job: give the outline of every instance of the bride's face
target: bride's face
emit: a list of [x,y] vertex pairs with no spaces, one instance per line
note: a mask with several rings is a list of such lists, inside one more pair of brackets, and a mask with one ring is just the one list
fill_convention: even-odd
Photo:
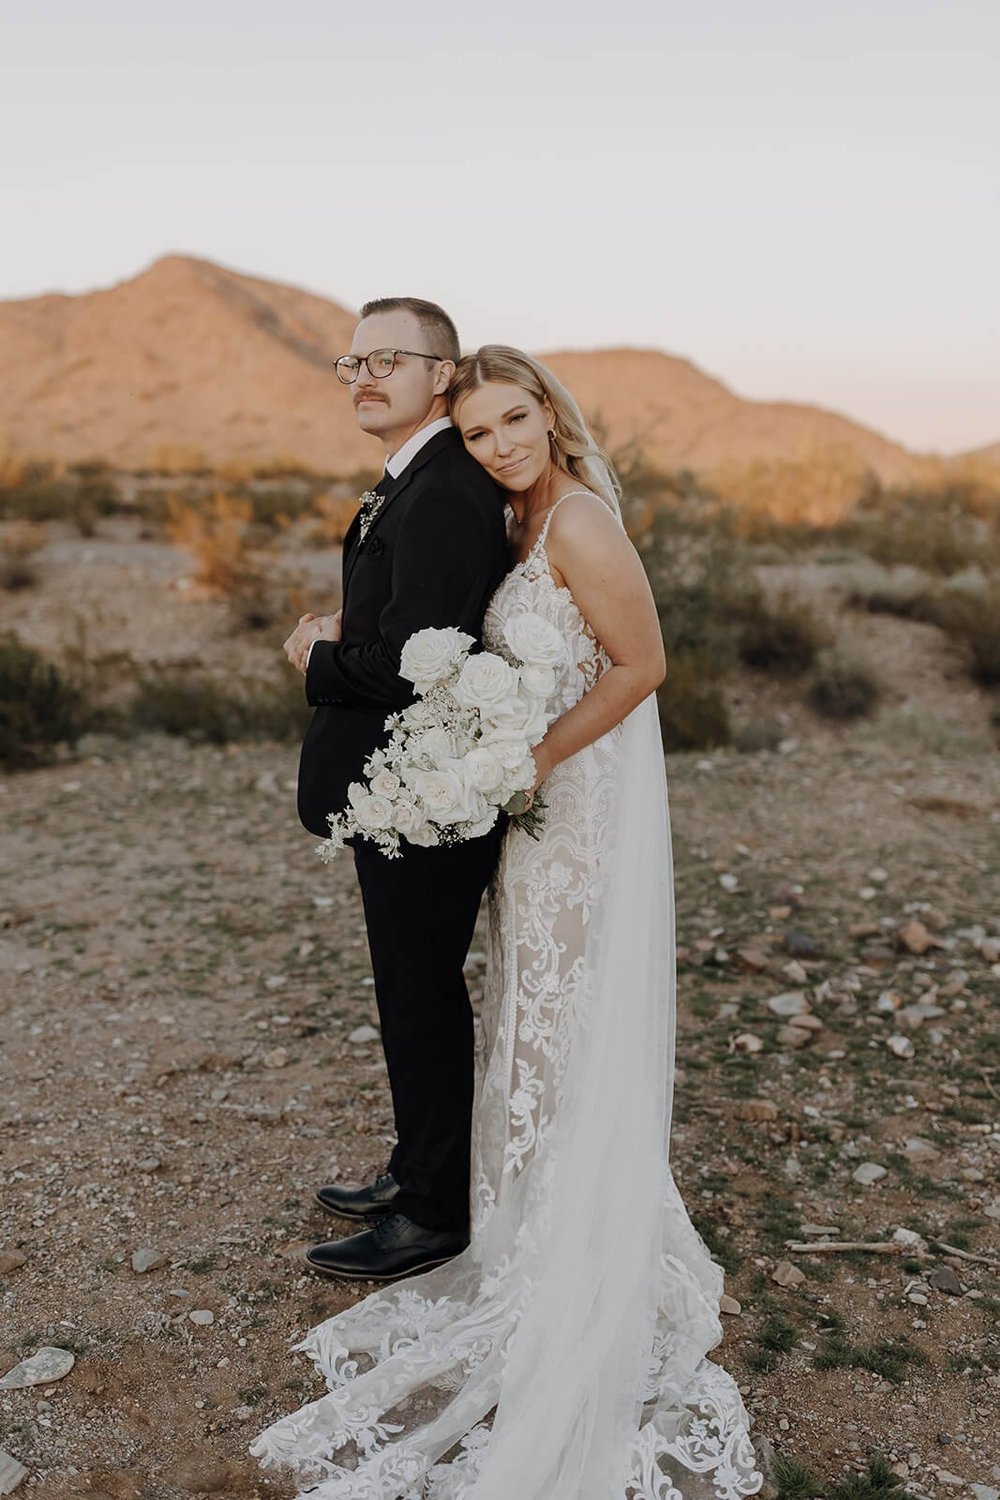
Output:
[[554,414],[549,406],[515,383],[487,382],[468,393],[452,415],[461,432],[466,448],[503,488],[515,492],[527,491],[544,475],[551,463],[549,433],[554,421]]

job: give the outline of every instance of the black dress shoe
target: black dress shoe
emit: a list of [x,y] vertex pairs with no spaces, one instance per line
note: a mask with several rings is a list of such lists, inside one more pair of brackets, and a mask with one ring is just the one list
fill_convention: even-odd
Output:
[[373,1221],[392,1212],[392,1202],[400,1190],[399,1185],[389,1172],[379,1176],[373,1184],[362,1187],[343,1185],[332,1185],[321,1187],[314,1196],[324,1209],[343,1218],[368,1222]]
[[461,1232],[428,1230],[399,1213],[380,1219],[372,1228],[342,1240],[313,1246],[306,1254],[308,1264],[323,1275],[342,1280],[389,1281],[429,1270],[455,1257],[468,1247],[468,1236]]

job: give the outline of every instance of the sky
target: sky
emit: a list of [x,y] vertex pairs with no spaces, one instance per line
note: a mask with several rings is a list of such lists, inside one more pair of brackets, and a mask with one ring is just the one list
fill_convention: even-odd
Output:
[[0,10],[0,149],[4,227],[0,239],[0,298],[89,290],[128,278],[164,252],[185,252],[315,291],[355,308],[368,297],[404,293],[440,300],[457,320],[466,347],[497,339],[536,350],[636,345],[685,356],[747,398],[800,400],[842,411],[917,449],[951,452],[1000,441],[1000,3],[994,0],[611,0],[434,0],[280,0],[5,0]]

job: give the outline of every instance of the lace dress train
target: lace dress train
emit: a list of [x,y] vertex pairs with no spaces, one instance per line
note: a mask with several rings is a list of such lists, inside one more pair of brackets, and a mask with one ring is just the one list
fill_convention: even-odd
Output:
[[[723,1279],[689,1220],[667,1164],[674,1029],[673,887],[663,756],[652,698],[613,731],[557,767],[545,784],[546,820],[539,842],[511,829],[490,899],[486,996],[479,1040],[473,1136],[472,1236],[468,1250],[445,1266],[378,1292],[313,1329],[301,1344],[327,1382],[328,1393],[266,1429],[251,1448],[264,1462],[298,1466],[312,1500],[741,1500],[761,1488],[742,1402],[732,1377],[705,1356],[722,1338],[717,1307]],[[487,614],[483,636],[489,649],[504,652],[503,625],[519,612],[536,612],[558,627],[566,648],[549,708],[553,716],[573,706],[609,663],[567,590],[555,585],[545,552],[547,523],[530,554],[501,584]]]

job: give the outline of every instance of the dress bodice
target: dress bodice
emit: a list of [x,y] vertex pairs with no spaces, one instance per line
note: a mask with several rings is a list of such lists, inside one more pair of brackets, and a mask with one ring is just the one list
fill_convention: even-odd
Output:
[[566,646],[564,657],[556,673],[556,683],[547,704],[549,717],[556,717],[574,706],[610,666],[610,659],[581,612],[568,588],[556,584],[550,567],[546,546],[549,527],[556,509],[568,495],[564,495],[551,507],[538,537],[523,560],[515,564],[496,590],[486,612],[483,628],[483,640],[487,649],[509,658],[511,654],[505,642],[504,629],[508,622],[525,612],[537,613],[558,630]]

